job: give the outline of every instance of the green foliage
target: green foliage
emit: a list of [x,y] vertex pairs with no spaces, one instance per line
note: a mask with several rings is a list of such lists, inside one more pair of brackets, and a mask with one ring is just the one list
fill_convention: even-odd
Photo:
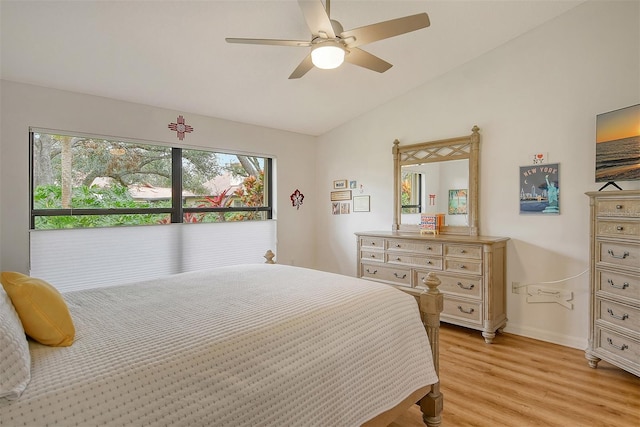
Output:
[[[101,188],[96,186],[91,187],[81,186],[73,188],[72,201],[73,209],[94,209],[137,208],[168,207],[170,202],[166,201],[153,203],[136,201],[130,195],[126,187],[121,185]],[[36,229],[80,228],[93,227],[105,227],[125,225],[139,225],[156,224],[168,214],[121,214],[105,215],[100,215],[43,216],[36,218]],[[61,197],[61,187],[54,185],[43,185],[36,188],[34,192],[34,209],[58,209],[62,208]]]
[[213,179],[221,173],[222,169],[219,165],[216,153],[207,151],[182,149],[182,168],[183,172],[182,177],[182,182],[183,188],[197,194],[204,194],[206,190],[202,183]]

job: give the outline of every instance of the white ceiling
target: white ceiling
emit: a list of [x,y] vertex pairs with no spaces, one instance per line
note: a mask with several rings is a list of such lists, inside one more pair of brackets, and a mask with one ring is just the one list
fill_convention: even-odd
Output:
[[431,27],[367,45],[362,48],[394,64],[388,72],[380,74],[348,64],[334,70],[312,70],[299,80],[289,80],[288,76],[308,52],[309,48],[228,44],[224,37],[310,39],[310,34],[296,1],[196,1],[192,0],[102,1],[25,1],[1,0],[1,75],[3,79],[80,92],[312,135],[320,135],[485,53],[584,2],[564,0],[510,0],[384,1],[332,0],[330,15],[348,29],[422,12],[430,14]]

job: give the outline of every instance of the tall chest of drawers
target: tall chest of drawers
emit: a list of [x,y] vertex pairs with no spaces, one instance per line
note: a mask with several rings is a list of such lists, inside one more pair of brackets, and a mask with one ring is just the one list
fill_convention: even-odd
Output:
[[380,232],[356,232],[358,253],[358,277],[390,284],[408,293],[415,294],[420,292],[423,286],[422,281],[428,272],[433,271],[441,281],[439,289],[444,295],[444,307],[441,316],[441,321],[480,330],[487,343],[491,343],[497,331],[503,329],[506,324],[506,243],[509,238],[473,236],[454,236],[450,235],[424,236],[417,233],[382,231]]
[[585,354],[590,366],[596,369],[598,361],[605,360],[640,377],[640,191],[624,191],[589,192],[590,202],[591,228],[590,232],[591,244],[590,280],[591,292],[590,307],[589,342]]

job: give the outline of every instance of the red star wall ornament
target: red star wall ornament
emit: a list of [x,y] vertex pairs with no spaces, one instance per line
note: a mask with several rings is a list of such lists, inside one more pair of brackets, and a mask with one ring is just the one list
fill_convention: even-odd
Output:
[[179,115],[176,123],[170,123],[167,128],[177,132],[177,136],[179,140],[183,141],[186,133],[190,133],[194,130],[192,126],[186,124],[183,116]]
[[299,208],[303,203],[304,196],[297,188],[295,191],[290,197],[292,204],[293,207],[296,207],[297,211]]

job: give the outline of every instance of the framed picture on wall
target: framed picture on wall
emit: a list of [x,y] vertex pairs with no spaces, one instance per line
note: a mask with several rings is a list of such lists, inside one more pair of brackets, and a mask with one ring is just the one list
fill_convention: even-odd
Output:
[[353,196],[353,212],[369,212],[370,210],[370,197],[371,196],[368,195],[364,196]]
[[352,194],[351,190],[343,190],[341,191],[335,191],[331,192],[331,201],[342,201],[351,200],[352,196]]
[[520,168],[520,214],[547,214],[556,215],[560,213],[559,208],[559,194],[560,190],[559,181],[559,163],[553,164],[524,166]]
[[336,189],[343,189],[347,188],[347,180],[336,180],[334,181],[333,182],[333,188]]
[[468,189],[449,189],[448,208],[448,215],[456,215],[467,214],[467,205]]

